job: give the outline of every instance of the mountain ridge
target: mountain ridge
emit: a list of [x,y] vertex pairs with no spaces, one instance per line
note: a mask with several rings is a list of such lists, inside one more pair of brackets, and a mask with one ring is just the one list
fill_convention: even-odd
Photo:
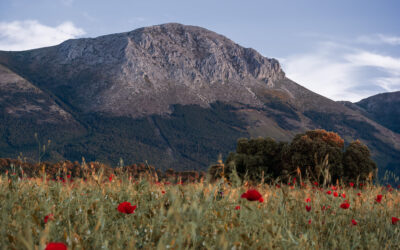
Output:
[[[48,96],[71,117],[71,122],[77,122],[79,128],[59,130],[71,140],[56,139],[58,145],[47,155],[48,159],[63,159],[76,160],[83,156],[93,160],[118,162],[120,156],[131,163],[153,159],[152,164],[164,169],[170,167],[178,169],[204,169],[212,162],[216,160],[219,153],[225,154],[234,149],[236,140],[240,137],[270,136],[276,139],[288,141],[296,134],[310,129],[323,128],[337,132],[348,142],[359,138],[372,149],[375,158],[380,164],[382,169],[398,169],[400,146],[400,135],[381,125],[359,108],[334,101],[308,90],[287,78],[277,60],[264,57],[253,49],[242,47],[225,37],[204,28],[173,23],[141,28],[133,31],[92,38],[69,40],[56,46],[21,52],[0,52],[0,65],[25,79]],[[34,156],[33,141],[27,144],[22,143],[12,147],[5,144],[0,148],[0,152],[15,152],[22,148]],[[7,104],[0,99],[1,119],[12,120],[17,118],[5,112]],[[39,127],[36,121],[46,117],[38,112],[32,119],[32,124],[25,129],[32,132]],[[4,138],[11,132],[3,126],[0,136]],[[26,96],[21,102],[30,102],[33,98]],[[44,129],[42,136],[52,135]],[[0,87],[3,80],[0,73]]]

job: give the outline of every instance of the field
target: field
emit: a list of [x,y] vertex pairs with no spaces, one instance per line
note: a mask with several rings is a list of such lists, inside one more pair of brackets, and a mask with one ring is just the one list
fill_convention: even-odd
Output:
[[[157,181],[151,178],[138,179],[134,180],[127,175],[104,176],[100,173],[84,179],[66,176],[60,181],[48,180],[45,175],[35,178],[22,178],[12,174],[0,176],[0,244],[3,249],[43,249],[51,242],[62,242],[70,249],[264,249],[400,249],[400,223],[395,220],[400,217],[400,194],[398,189],[368,184],[360,187],[356,184],[352,187],[348,185],[323,187],[311,182],[273,185],[261,184],[252,186],[237,179],[229,183],[223,180],[212,183],[206,180],[194,183],[182,184]],[[257,189],[263,198],[252,201],[240,196],[250,189]],[[129,202],[137,207],[122,207],[122,202]]]

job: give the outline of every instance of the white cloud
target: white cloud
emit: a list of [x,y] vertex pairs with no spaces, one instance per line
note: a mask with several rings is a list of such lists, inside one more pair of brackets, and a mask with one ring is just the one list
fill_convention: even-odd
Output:
[[396,74],[400,74],[400,58],[395,58],[365,51],[363,51],[353,54],[345,55],[345,58],[354,65],[357,66],[367,66],[378,67],[383,69],[391,73]]
[[288,77],[309,89],[315,92],[334,100],[341,100],[358,101],[363,98],[382,92],[400,90],[400,58],[397,58],[352,47],[347,45],[337,44],[332,41],[327,43],[320,43],[313,52],[290,56],[281,60],[285,72]]
[[384,44],[395,45],[400,45],[400,37],[387,35],[379,34],[374,34],[376,35],[362,36],[358,37],[356,40],[357,42],[362,43],[374,45]]
[[57,26],[53,27],[44,25],[35,20],[26,20],[24,21],[0,22],[0,50],[25,50],[49,46],[56,45],[68,39],[79,37],[85,34],[84,30],[75,26],[72,22],[67,21]]

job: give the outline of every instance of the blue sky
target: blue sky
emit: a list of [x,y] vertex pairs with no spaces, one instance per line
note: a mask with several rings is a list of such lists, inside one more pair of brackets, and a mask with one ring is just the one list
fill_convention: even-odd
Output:
[[170,22],[201,26],[226,36],[242,46],[254,48],[265,56],[277,58],[281,63],[288,77],[311,90],[335,100],[345,100],[356,101],[375,94],[383,92],[400,90],[400,1],[344,0],[324,1],[320,0],[238,1],[234,0],[172,1],[163,0],[157,1],[142,1],[60,0],[0,0],[0,50],[21,50],[54,45],[71,38],[90,37],[133,30],[140,27]]

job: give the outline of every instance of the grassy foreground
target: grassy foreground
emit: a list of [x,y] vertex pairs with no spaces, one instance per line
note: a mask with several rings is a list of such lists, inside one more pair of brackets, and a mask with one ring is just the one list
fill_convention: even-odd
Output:
[[[0,178],[0,246],[4,249],[44,249],[49,242],[62,242],[72,249],[264,249],[400,249],[400,222],[392,224],[392,217],[400,217],[400,191],[378,186],[366,186],[362,189],[351,188],[313,187],[310,183],[305,187],[283,185],[279,186],[261,185],[250,187],[245,184],[228,185],[222,181],[213,184],[205,182],[177,185],[140,180],[132,181],[127,176],[114,177],[111,181],[107,178],[79,179],[69,182],[44,181],[44,178],[28,179],[4,176]],[[250,201],[239,197],[250,188],[255,188],[262,194],[264,202]],[[117,209],[118,205],[126,201],[138,206],[132,214],[121,213]],[[347,209],[340,208],[346,199],[351,206]],[[45,224],[44,217],[50,214],[54,215]],[[379,194],[384,195],[379,203],[376,199]],[[338,192],[338,197],[334,197],[334,192]]]

